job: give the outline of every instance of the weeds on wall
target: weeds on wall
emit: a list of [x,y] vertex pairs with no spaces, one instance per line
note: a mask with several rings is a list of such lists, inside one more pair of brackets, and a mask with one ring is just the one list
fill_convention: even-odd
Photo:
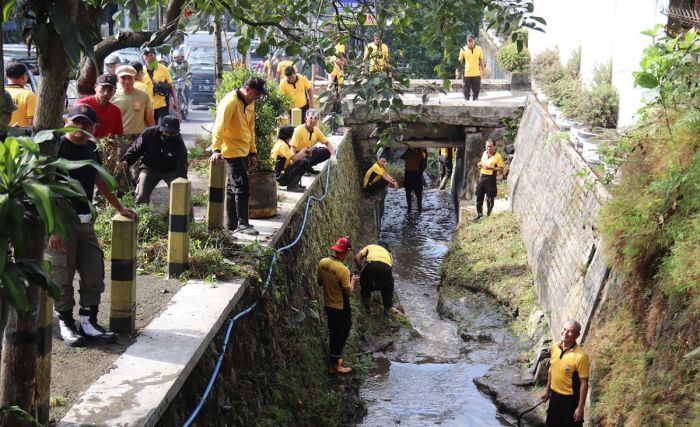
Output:
[[[700,259],[697,250],[700,239],[700,100],[698,93],[700,38],[694,30],[674,37],[666,36],[660,27],[645,33],[653,39],[640,61],[641,71],[634,73],[637,85],[657,91],[640,112],[640,122],[622,137],[609,143],[620,166],[619,180],[611,187],[612,198],[602,210],[600,222],[606,249],[616,272],[625,278],[622,288],[623,297],[602,308],[602,319],[591,340],[592,358],[594,365],[594,425],[700,425],[700,373],[697,362],[691,355],[700,345]],[[635,390],[634,399],[629,396],[630,390]]]

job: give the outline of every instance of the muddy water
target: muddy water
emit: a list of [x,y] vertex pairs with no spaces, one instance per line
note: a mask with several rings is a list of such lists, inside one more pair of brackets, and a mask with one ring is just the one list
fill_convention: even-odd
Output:
[[379,365],[361,389],[361,395],[367,403],[368,414],[362,422],[362,426],[427,426],[431,425],[454,426],[513,426],[508,418],[500,414],[490,399],[478,391],[473,382],[474,378],[482,376],[498,358],[498,352],[511,340],[502,332],[506,319],[491,302],[466,303],[473,306],[474,336],[487,338],[464,342],[453,321],[441,319],[437,309],[440,266],[456,224],[449,192],[429,191],[424,193],[423,212],[407,211],[404,192],[390,190],[387,195],[381,229],[380,240],[388,243],[395,260],[394,275],[398,298],[414,331],[403,335],[384,353],[374,353]]

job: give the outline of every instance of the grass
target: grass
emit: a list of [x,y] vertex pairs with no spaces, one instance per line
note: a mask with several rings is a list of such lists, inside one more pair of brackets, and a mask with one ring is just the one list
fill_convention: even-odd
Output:
[[445,297],[460,297],[467,291],[486,292],[518,314],[512,325],[514,332],[524,332],[527,327],[527,320],[532,312],[539,309],[539,306],[528,264],[525,249],[517,222],[510,212],[498,212],[478,223],[467,222],[459,226],[442,267],[443,280],[441,284],[441,295]]
[[700,123],[676,120],[681,113],[670,111],[670,122],[646,123],[643,130],[626,137],[632,148],[621,168],[617,182],[611,187],[612,198],[602,210],[600,222],[606,250],[615,271],[623,279],[619,297],[612,301],[594,331],[590,344],[597,398],[593,406],[597,425],[700,425],[700,371],[697,360],[683,357],[700,346],[700,265],[698,249],[700,238]]
[[208,202],[208,193],[206,192],[199,192],[201,193],[196,193],[192,194],[191,199],[192,205],[195,206],[206,206]]
[[199,172],[208,172],[209,158],[211,155],[211,148],[212,140],[211,135],[208,134],[204,136],[199,136],[195,139],[194,148],[188,151],[188,163],[190,171]]

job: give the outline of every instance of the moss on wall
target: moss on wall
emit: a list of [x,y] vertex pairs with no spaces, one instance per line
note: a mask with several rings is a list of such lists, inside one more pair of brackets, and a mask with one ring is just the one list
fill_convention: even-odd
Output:
[[[371,162],[371,149],[346,136],[339,149],[337,166],[331,167],[329,191],[324,201],[314,203],[310,209],[305,232],[298,244],[279,258],[271,285],[262,297],[256,309],[235,324],[229,346],[216,385],[197,419],[196,425],[310,425],[319,426],[351,423],[364,414],[364,406],[358,396],[359,386],[364,378],[365,370],[359,368],[347,377],[329,377],[326,372],[327,336],[321,292],[316,282],[316,264],[319,259],[328,255],[330,246],[342,235],[350,235],[355,248],[374,239],[378,233],[376,221],[376,205],[367,203],[361,191],[361,180],[364,167]],[[194,407],[205,388],[219,352],[224,330],[221,330],[160,421],[161,426],[181,425]],[[275,247],[284,246],[295,238],[302,223],[303,205],[301,201],[276,242]],[[262,284],[258,283],[249,283],[245,295],[235,308],[235,314],[260,296]],[[310,188],[310,194],[321,195],[326,169]],[[260,264],[264,266],[269,258],[265,257]]]

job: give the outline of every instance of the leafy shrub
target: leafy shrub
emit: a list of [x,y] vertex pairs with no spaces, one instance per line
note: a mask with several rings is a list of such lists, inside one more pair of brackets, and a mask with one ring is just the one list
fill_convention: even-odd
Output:
[[545,93],[549,97],[555,95],[556,87],[554,84],[565,77],[566,72],[563,66],[558,63],[556,63],[551,66],[543,70],[537,79],[537,81],[542,87]]
[[567,74],[573,79],[577,79],[580,77],[581,59],[581,48],[580,46],[573,51],[570,58],[567,62],[566,67]]
[[619,96],[615,88],[610,83],[606,83],[595,86],[592,90],[585,92],[580,117],[586,125],[593,127],[614,128],[617,126],[618,114]]
[[528,48],[524,47],[519,53],[515,43],[509,42],[502,46],[498,51],[496,55],[496,60],[500,68],[509,72],[523,72],[528,70],[529,62],[530,61]]
[[598,64],[594,67],[593,76],[593,84],[596,86],[612,83],[612,62],[606,62],[608,63]]
[[542,81],[541,78],[544,71],[548,69],[557,64],[561,66],[559,53],[557,50],[547,49],[533,58],[531,65],[531,70],[534,77],[537,81]]
[[[258,163],[257,170],[266,171],[273,170],[274,165],[270,153],[275,140],[279,117],[291,106],[291,98],[282,94],[274,81],[268,81],[267,85],[270,95],[261,98],[255,102],[255,133]],[[242,87],[246,80],[254,76],[266,78],[262,73],[255,73],[245,66],[241,66],[224,72],[222,82],[215,92],[215,99],[217,103],[230,92]],[[211,114],[215,118],[217,106],[211,108]]]
[[560,107],[567,105],[571,105],[574,101],[581,101],[582,87],[580,80],[576,79],[572,79],[565,75],[565,77],[547,86],[546,91],[550,93],[549,99],[555,106]]

